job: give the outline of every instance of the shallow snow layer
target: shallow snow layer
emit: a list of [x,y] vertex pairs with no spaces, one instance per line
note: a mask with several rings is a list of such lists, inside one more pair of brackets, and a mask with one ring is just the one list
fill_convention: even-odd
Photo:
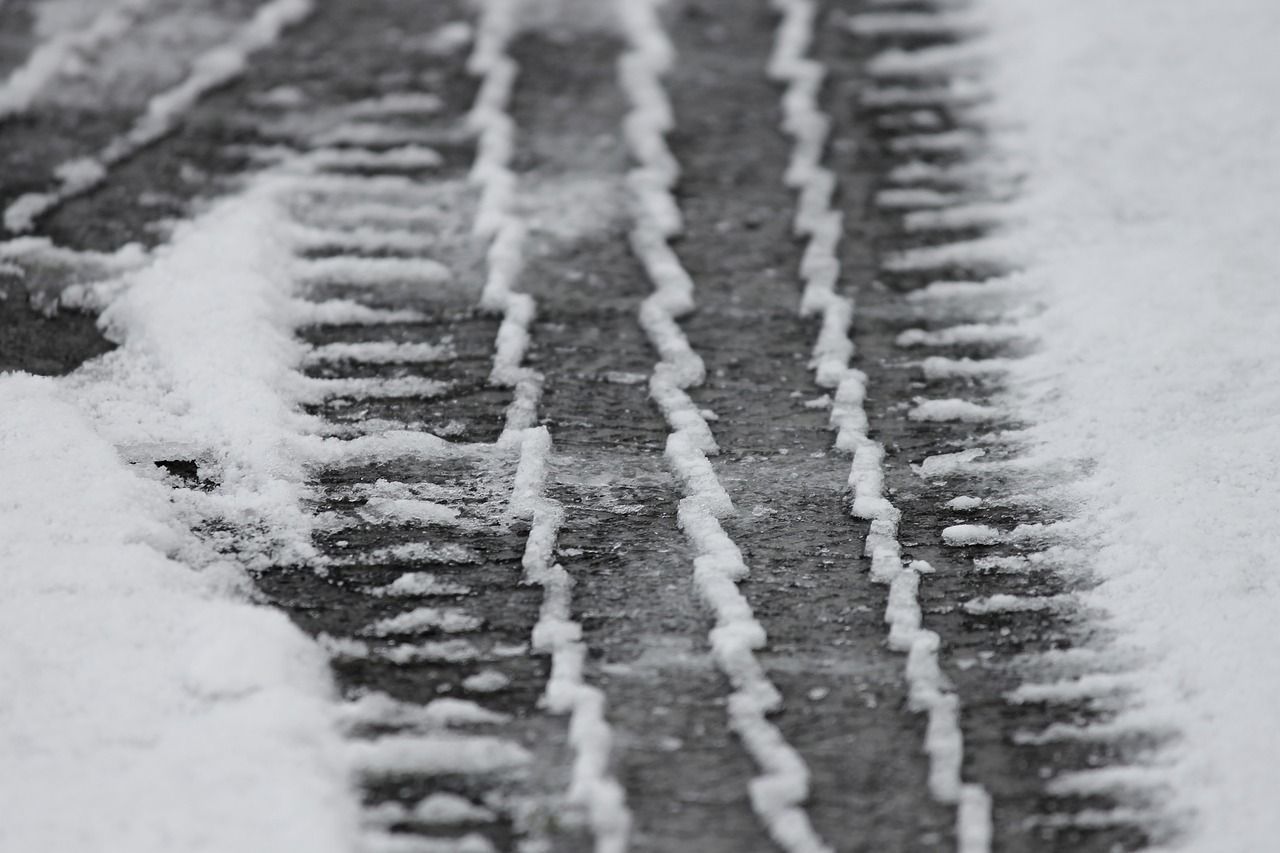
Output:
[[993,24],[994,75],[1002,116],[1021,126],[1011,135],[1029,169],[1024,223],[1015,229],[1031,273],[1047,284],[1049,308],[1039,324],[1043,353],[1017,367],[1015,379],[1028,411],[1040,417],[1035,433],[1048,453],[1097,461],[1085,512],[1102,523],[1096,565],[1105,582],[1090,598],[1112,612],[1131,640],[1164,656],[1146,677],[1148,701],[1180,725],[1186,736],[1168,773],[1177,804],[1198,814],[1184,848],[1212,853],[1273,849],[1280,834],[1280,730],[1274,723],[1280,700],[1280,573],[1280,334],[1280,100],[1275,93],[1280,74],[1280,4],[1267,0],[1129,0],[1123,4],[1102,0],[982,0],[980,6]]

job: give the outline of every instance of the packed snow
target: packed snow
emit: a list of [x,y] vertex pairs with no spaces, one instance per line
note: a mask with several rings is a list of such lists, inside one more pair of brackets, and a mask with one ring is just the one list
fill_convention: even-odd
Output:
[[[179,229],[173,240],[100,293],[103,325],[121,346],[60,380],[9,374],[0,379],[0,477],[13,485],[0,516],[0,557],[5,591],[0,606],[0,688],[11,700],[0,704],[0,797],[7,806],[0,847],[16,850],[251,851],[351,849],[357,830],[356,797],[336,720],[326,655],[280,612],[251,604],[243,570],[191,535],[192,526],[211,519],[272,533],[238,543],[246,558],[305,557],[311,552],[309,523],[301,511],[309,420],[298,413],[300,346],[294,340],[288,242],[281,239],[273,186],[269,180]],[[194,460],[199,477],[217,490],[174,489],[155,461]]]
[[[1133,0],[1119,4],[1102,0],[980,0],[978,10],[990,28],[983,41],[996,99],[997,147],[1016,152],[1027,178],[1011,231],[1028,274],[1045,288],[1046,311],[1034,324],[1040,354],[1013,367],[1017,404],[1039,423],[1029,434],[1044,457],[1092,462],[1079,512],[1099,526],[1093,565],[1103,583],[1084,600],[1109,612],[1125,640],[1151,653],[1139,684],[1142,704],[1174,723],[1184,736],[1151,773],[1131,779],[1172,786],[1173,810],[1192,815],[1189,830],[1174,846],[1199,853],[1241,853],[1274,848],[1280,833],[1280,733],[1273,718],[1280,701],[1280,576],[1274,568],[1280,551],[1280,315],[1280,102],[1275,93],[1280,74],[1280,6],[1270,0]],[[1095,782],[1124,785],[1124,775]]]

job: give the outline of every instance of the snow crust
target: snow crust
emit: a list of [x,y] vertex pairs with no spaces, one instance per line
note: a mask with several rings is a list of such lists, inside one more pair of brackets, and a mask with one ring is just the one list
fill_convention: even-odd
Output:
[[[1184,735],[1165,766],[1131,780],[1171,786],[1172,810],[1195,815],[1189,832],[1172,846],[1197,853],[1237,853],[1273,848],[1280,833],[1280,732],[1273,719],[1280,700],[1280,574],[1275,569],[1280,546],[1280,340],[1280,241],[1280,103],[1274,88],[1280,76],[1280,6],[1266,0],[1110,3],[1105,0],[980,0],[998,123],[1015,129],[999,141],[1025,164],[1028,180],[1013,230],[1026,270],[1045,288],[1045,314],[1034,324],[1042,353],[1013,369],[1020,405],[1039,422],[1030,434],[1046,457],[1091,460],[1097,467],[1084,484],[1085,514],[1101,528],[1093,563],[1103,583],[1084,600],[1109,612],[1126,641],[1149,653],[1141,680],[1140,703],[1168,717]],[[1099,776],[1078,779],[1080,790],[1096,790]]]

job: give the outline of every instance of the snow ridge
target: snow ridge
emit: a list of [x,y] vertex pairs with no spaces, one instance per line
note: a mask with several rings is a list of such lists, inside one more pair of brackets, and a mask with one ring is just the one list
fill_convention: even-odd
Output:
[[991,799],[983,786],[962,780],[963,740],[960,726],[958,697],[948,689],[938,661],[939,636],[923,627],[918,595],[920,575],[933,569],[921,560],[904,567],[896,532],[900,513],[884,495],[883,446],[867,437],[868,424],[863,406],[866,376],[848,365],[855,349],[849,334],[854,302],[834,289],[840,271],[836,252],[842,229],[841,214],[830,206],[836,179],[821,163],[830,122],[817,103],[825,68],[807,57],[818,7],[812,0],[774,0],[773,8],[782,14],[768,68],[769,76],[787,84],[782,98],[783,129],[796,141],[784,181],[800,193],[794,231],[809,240],[799,268],[804,285],[800,308],[802,315],[819,315],[823,321],[811,362],[819,386],[836,390],[830,418],[837,448],[854,454],[849,481],[854,490],[853,515],[872,522],[865,547],[874,581],[891,584],[885,616],[891,648],[906,653],[910,708],[929,715],[925,746],[930,762],[929,787],[934,800],[957,806],[957,846],[962,853],[988,853],[991,842]]
[[678,523],[696,550],[694,577],[699,593],[717,617],[709,638],[716,663],[734,686],[728,702],[729,721],[762,772],[750,782],[751,805],[775,841],[790,853],[828,853],[831,849],[816,833],[803,806],[808,796],[809,772],[803,760],[766,716],[780,707],[781,697],[753,653],[766,645],[767,635],[736,584],[749,570],[740,551],[719,522],[736,511],[707,458],[719,451],[706,421],[685,391],[703,382],[705,365],[692,349],[676,319],[693,309],[693,282],[666,241],[682,229],[680,211],[671,191],[680,169],[663,136],[674,127],[674,117],[661,78],[674,61],[674,51],[657,13],[661,0],[622,0],[616,5],[630,48],[619,61],[620,82],[632,106],[623,129],[637,166],[627,175],[634,203],[634,226],[630,234],[632,248],[655,288],[640,308],[640,323],[660,357],[650,381],[650,393],[671,427],[665,456],[685,488],[678,510]]
[[8,206],[4,213],[4,227],[13,232],[30,232],[38,218],[64,203],[100,185],[106,178],[110,169],[173,131],[185,113],[206,94],[236,78],[245,70],[250,55],[273,44],[285,29],[311,15],[315,0],[270,0],[227,42],[211,49],[195,59],[190,74],[180,83],[151,97],[146,108],[127,133],[116,138],[95,155],[65,162],[57,168],[58,186],[49,192],[24,194]]
[[535,423],[543,385],[542,373],[522,365],[529,342],[529,327],[537,307],[532,296],[514,289],[522,268],[525,226],[511,211],[517,180],[509,165],[516,126],[506,110],[519,68],[505,51],[516,28],[514,0],[486,0],[468,68],[483,80],[467,122],[480,138],[470,178],[482,189],[473,231],[488,241],[487,276],[481,296],[481,307],[502,312],[490,382],[515,389],[498,444],[519,447],[519,458],[509,510],[511,517],[531,524],[522,561],[525,582],[541,586],[544,596],[532,639],[533,648],[551,655],[551,671],[544,698],[551,713],[570,714],[569,737],[575,754],[567,802],[585,810],[595,838],[595,853],[623,853],[627,848],[631,823],[624,790],[609,771],[613,732],[605,717],[605,693],[582,680],[586,653],[581,626],[571,618],[572,577],[555,559],[555,546],[564,513],[561,503],[545,495],[547,466],[552,453],[551,432]]

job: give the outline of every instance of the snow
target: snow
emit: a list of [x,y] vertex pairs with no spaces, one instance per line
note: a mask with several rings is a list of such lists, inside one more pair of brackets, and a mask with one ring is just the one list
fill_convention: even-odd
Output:
[[331,343],[316,347],[308,352],[306,358],[309,363],[325,363],[349,361],[364,364],[412,364],[445,361],[455,355],[452,342],[443,341],[439,344],[421,343],[374,342],[350,343]]
[[456,608],[421,607],[392,617],[388,617],[374,622],[361,631],[363,636],[384,637],[405,634],[414,634],[435,631],[446,633],[460,633],[474,631],[483,624],[481,619]]
[[532,762],[532,756],[527,749],[512,741],[490,736],[460,734],[449,732],[435,732],[427,734],[402,734],[386,735],[374,740],[357,740],[346,745],[352,764],[367,775],[375,777],[392,777],[406,775],[485,774],[522,768]]
[[301,849],[338,852],[351,849],[357,810],[333,719],[326,657],[278,612],[244,603],[240,570],[215,561],[198,573],[172,556],[194,548],[168,488],[121,461],[66,382],[10,374],[0,379],[0,478],[23,486],[8,493],[0,517],[0,691],[12,701],[0,702],[0,797],[6,804],[0,847],[9,850],[251,851]]
[[[871,558],[871,579],[891,584],[884,617],[889,626],[889,646],[907,654],[906,673],[913,711],[928,714],[925,750],[929,757],[929,793],[938,802],[957,805],[957,847],[964,853],[984,853],[991,848],[991,799],[982,786],[962,781],[964,746],[959,721],[959,699],[949,689],[938,663],[939,635],[923,628],[918,595],[920,574],[933,571],[923,560],[904,567],[897,532],[900,512],[884,494],[884,447],[868,437],[868,421],[865,410],[866,376],[848,365],[855,349],[849,332],[854,316],[853,301],[836,290],[840,269],[837,250],[844,229],[841,215],[830,206],[838,183],[835,174],[821,165],[830,121],[818,106],[817,97],[826,69],[806,58],[818,9],[809,0],[777,0],[773,6],[782,14],[768,68],[770,76],[787,84],[782,98],[783,128],[795,143],[784,181],[799,192],[794,231],[809,238],[799,269],[804,285],[800,306],[801,315],[819,313],[823,320],[810,363],[819,386],[836,389],[830,417],[836,449],[853,454],[849,483],[854,492],[853,515],[871,522],[863,552]],[[856,17],[851,23],[870,21],[874,27],[887,22],[914,26],[919,16],[886,14]],[[907,207],[923,200],[927,205],[941,201],[937,196],[921,199],[908,190],[902,198],[878,200]],[[912,415],[943,405],[947,402],[935,401],[919,405]]]
[[473,230],[476,236],[489,241],[481,307],[502,313],[489,382],[514,389],[498,444],[518,447],[519,457],[508,509],[509,517],[527,522],[530,528],[522,559],[523,581],[543,589],[539,618],[532,632],[532,648],[551,656],[551,669],[543,699],[550,712],[569,715],[569,741],[573,751],[573,765],[565,802],[586,812],[598,853],[623,853],[627,846],[632,823],[624,788],[611,776],[610,763],[613,734],[605,715],[604,691],[585,682],[583,671],[587,653],[580,626],[571,616],[572,577],[554,558],[564,511],[558,501],[546,495],[547,468],[553,452],[552,436],[546,427],[536,426],[544,376],[535,369],[523,366],[537,304],[533,297],[516,289],[524,261],[525,223],[516,215],[517,177],[510,167],[516,124],[507,110],[519,68],[506,51],[515,30],[517,5],[501,0],[485,3],[467,68],[482,80],[467,121],[479,139],[469,179],[481,189]]
[[389,585],[377,588],[376,594],[383,596],[392,596],[415,597],[464,595],[470,593],[471,589],[464,585],[442,580],[434,574],[422,572],[409,572],[401,575]]
[[1010,226],[1028,274],[1044,286],[1045,312],[1034,324],[1041,353],[1013,373],[1022,409],[1039,423],[1030,433],[1041,453],[1061,459],[1089,459],[1097,467],[1084,484],[1085,514],[1101,528],[1092,562],[1102,582],[1084,601],[1107,611],[1125,641],[1147,651],[1140,700],[1175,721],[1184,736],[1154,776],[1170,787],[1173,811],[1195,815],[1189,833],[1173,845],[1196,853],[1239,853],[1273,847],[1280,828],[1279,737],[1273,714],[1280,701],[1280,635],[1273,622],[1280,603],[1280,577],[1273,569],[1280,544],[1274,513],[1280,502],[1280,301],[1275,279],[1280,266],[1280,106],[1274,87],[1280,76],[1280,6],[1266,0],[1108,3],[1103,0],[981,0],[977,9],[986,21],[996,125],[1011,128],[998,141],[1015,151],[1027,174],[1017,225]]
[[91,19],[79,26],[72,26],[56,30],[38,46],[21,66],[13,70],[0,84],[0,121],[28,110],[46,86],[60,75],[75,67],[82,54],[90,53],[104,43],[126,33],[156,0],[118,0],[100,11]]
[[424,705],[396,700],[383,693],[367,693],[344,704],[340,709],[340,719],[350,729],[357,729],[362,726],[413,728],[443,728],[456,726],[499,724],[509,721],[509,716],[483,708],[472,701],[448,698],[434,699]]
[[[112,167],[171,132],[190,109],[209,92],[232,81],[244,71],[252,54],[273,44],[286,28],[306,18],[312,11],[312,0],[269,0],[224,43],[212,48],[193,59],[189,74],[180,83],[154,95],[126,133],[114,139],[91,158],[80,158],[64,164],[55,171],[61,182],[50,192],[25,194],[10,204],[3,214],[5,228],[15,232],[32,230],[36,219],[69,199],[85,193],[98,185]],[[123,15],[137,15],[128,8],[142,6],[138,2],[122,2],[118,7]],[[24,109],[31,96],[20,93],[14,108]],[[131,18],[117,26],[127,26]]]
[[[775,842],[791,853],[821,853],[830,849],[816,833],[803,806],[808,794],[808,771],[801,757],[767,717],[782,701],[754,653],[766,645],[767,636],[737,584],[749,571],[740,551],[720,523],[736,511],[708,458],[719,450],[706,418],[685,390],[703,383],[706,368],[677,321],[694,309],[694,283],[669,242],[683,226],[674,191],[680,168],[665,139],[675,124],[662,78],[674,61],[674,50],[658,14],[659,0],[647,0],[617,6],[628,48],[618,63],[619,80],[631,107],[624,121],[624,133],[635,164],[626,179],[632,193],[631,248],[654,288],[641,306],[639,321],[659,357],[650,380],[650,395],[662,411],[670,430],[664,455],[682,484],[683,498],[679,501],[678,524],[695,549],[694,589],[716,618],[709,636],[713,659],[735,689],[728,697],[728,722],[761,772],[749,782],[751,806]],[[781,28],[801,44],[809,37],[804,21],[789,26],[790,15]]]
[[453,794],[441,792],[432,794],[424,798],[411,809],[397,802],[385,802],[366,811],[366,820],[388,825],[410,822],[438,826],[471,823],[487,823],[496,820],[496,815],[489,809],[476,805],[466,798]]
[[486,669],[464,679],[462,683],[463,688],[468,691],[482,693],[497,692],[507,687],[510,683],[510,679],[498,670]]
[[450,269],[440,262],[427,258],[399,258],[385,257],[375,258],[352,256],[334,256],[321,258],[308,258],[294,262],[297,274],[304,283],[310,285],[334,284],[375,287],[400,283],[419,285],[435,284],[449,281],[452,276]]
[[908,416],[911,420],[927,422],[956,422],[979,423],[997,419],[1001,413],[998,409],[961,399],[953,398],[949,399],[921,400],[909,411]]
[[[0,784],[5,802],[21,807],[0,832],[0,846],[24,849],[230,850],[350,850],[358,815],[347,761],[334,716],[326,654],[274,610],[247,605],[249,586],[241,571],[188,531],[207,522],[229,522],[243,560],[261,565],[312,558],[311,521],[301,509],[309,463],[327,455],[314,420],[297,409],[313,387],[296,373],[305,348],[292,338],[300,304],[293,295],[292,256],[280,198],[293,184],[270,175],[175,231],[172,242],[146,257],[135,252],[88,260],[115,273],[107,288],[87,287],[81,295],[104,307],[100,322],[120,347],[56,381],[13,375],[0,378],[0,467],[6,482],[24,484],[0,514],[5,658],[0,659],[0,687],[24,701],[0,708]],[[154,459],[192,459],[213,491],[172,489]],[[49,251],[26,241],[24,251]]]

